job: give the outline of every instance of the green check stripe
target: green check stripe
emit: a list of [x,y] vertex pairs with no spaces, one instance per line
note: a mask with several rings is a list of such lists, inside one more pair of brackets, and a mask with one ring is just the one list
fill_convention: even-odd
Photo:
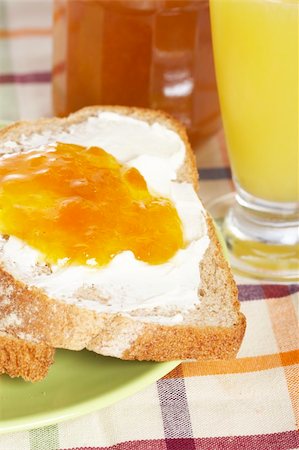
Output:
[[[0,119],[11,120],[17,120],[19,117],[18,98],[16,94],[16,90],[15,85],[6,84],[0,85]],[[12,71],[11,55],[9,47],[9,39],[0,39],[0,74],[11,73]],[[0,0],[0,29],[7,29],[7,19],[6,6],[5,2]]]
[[52,425],[50,426],[36,429],[29,432],[30,450],[55,450],[59,449],[59,438],[58,425]]

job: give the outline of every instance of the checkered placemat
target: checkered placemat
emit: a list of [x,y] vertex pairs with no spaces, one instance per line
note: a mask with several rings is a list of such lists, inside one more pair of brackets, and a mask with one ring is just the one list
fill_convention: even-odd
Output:
[[[209,450],[220,449],[229,450],[294,449],[299,448],[299,436],[298,432],[299,410],[298,294],[299,285],[248,284],[243,280],[238,280],[241,306],[248,323],[245,338],[237,359],[233,361],[201,362],[184,363],[162,379],[140,392],[107,408],[68,422],[30,431],[0,436],[0,450],[108,449],[112,450]],[[47,0],[0,0],[0,118],[10,120],[51,115],[51,2]],[[197,158],[200,169],[202,199],[206,202],[233,189],[223,134],[221,131],[197,151]]]

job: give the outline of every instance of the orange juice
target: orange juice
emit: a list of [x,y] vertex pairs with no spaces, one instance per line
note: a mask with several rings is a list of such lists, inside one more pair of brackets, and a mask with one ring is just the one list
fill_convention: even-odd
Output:
[[298,0],[210,0],[216,72],[224,125],[232,169],[236,180],[243,190],[255,197],[272,202],[299,202],[298,107]]

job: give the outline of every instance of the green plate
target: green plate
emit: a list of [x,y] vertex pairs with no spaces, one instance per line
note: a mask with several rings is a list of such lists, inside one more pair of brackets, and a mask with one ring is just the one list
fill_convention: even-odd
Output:
[[159,379],[178,365],[178,361],[163,363],[128,361],[124,361],[114,358],[100,356],[87,350],[78,352],[63,350],[57,350],[54,364],[50,369],[49,373],[45,380],[32,384],[19,379],[12,379],[5,375],[0,377],[0,434],[34,428],[56,423],[95,411],[110,405],[144,388],[148,385]]

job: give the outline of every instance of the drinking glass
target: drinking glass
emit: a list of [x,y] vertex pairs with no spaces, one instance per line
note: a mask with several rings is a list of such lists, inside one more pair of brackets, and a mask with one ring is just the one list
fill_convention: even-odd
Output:
[[222,229],[230,254],[233,268],[239,272],[257,278],[287,281],[299,279],[299,170],[298,135],[298,0],[210,0],[213,45],[218,89],[224,129],[236,192],[234,196],[219,199],[210,205],[210,212],[216,216],[225,211],[226,215],[222,224]]

